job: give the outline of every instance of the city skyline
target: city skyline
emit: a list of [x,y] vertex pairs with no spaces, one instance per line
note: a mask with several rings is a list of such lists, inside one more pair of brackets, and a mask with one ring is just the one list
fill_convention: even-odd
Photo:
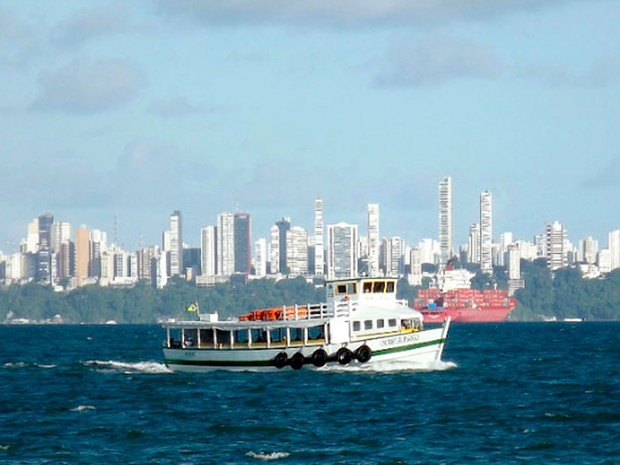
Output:
[[[204,239],[205,229],[217,229],[220,237],[216,242],[222,248],[223,240],[222,231],[230,229],[238,216],[252,216],[251,225],[247,227],[248,243],[254,244],[259,239],[269,240],[271,228],[286,220],[288,227],[301,227],[316,241],[314,217],[301,224],[285,214],[274,220],[266,231],[256,232],[254,225],[256,219],[252,212],[232,212],[220,211],[210,223],[205,223],[196,231],[189,231],[185,225],[186,217],[180,210],[174,210],[171,214],[162,216],[163,228],[151,234],[161,239],[152,243],[143,242],[135,247],[127,247],[122,239],[117,240],[116,220],[113,225],[114,236],[110,235],[109,243],[128,251],[136,251],[143,247],[159,246],[175,249],[180,246],[179,237],[185,246],[192,248],[200,247]],[[446,181],[451,182],[451,176],[438,180],[439,192],[436,202],[436,215],[435,235],[407,240],[407,235],[394,234],[388,230],[384,235],[383,215],[379,216],[380,205],[376,203],[366,203],[362,220],[358,223],[337,219],[333,221],[324,221],[325,215],[324,199],[318,198],[313,200],[314,209],[309,208],[310,215],[320,214],[324,242],[327,227],[339,224],[348,224],[359,228],[359,235],[366,236],[370,233],[371,237],[375,241],[397,237],[403,239],[409,247],[430,239],[437,242],[439,250],[438,263],[444,263],[446,257],[442,250],[442,235],[455,236],[454,231],[446,232],[442,226],[445,199],[442,193],[442,186]],[[582,237],[576,237],[561,219],[554,219],[528,237],[517,237],[511,230],[498,231],[493,225],[486,240],[487,248],[485,261],[488,267],[491,251],[488,244],[498,244],[502,242],[502,236],[507,233],[517,241],[535,242],[537,236],[544,236],[552,225],[561,224],[566,238],[575,246],[586,240],[594,240],[604,248],[610,234],[620,232],[620,225],[606,232],[600,237],[589,235]],[[462,242],[451,242],[452,256],[456,256],[461,249],[466,250],[472,247],[471,239],[472,227],[476,226],[480,229],[483,219],[483,209],[486,220],[490,214],[494,219],[495,212],[494,207],[489,204],[492,193],[488,191],[481,191],[477,200],[478,215],[463,234],[456,234],[457,237],[466,236]],[[77,242],[80,229],[96,230],[108,235],[109,230],[85,223],[73,224],[55,212],[42,212],[31,220],[35,220],[52,215],[54,223],[70,229],[63,230],[63,235]],[[31,221],[23,225],[23,233],[18,242],[7,243],[13,248],[0,249],[0,253],[7,255],[19,251],[19,246],[26,243]],[[174,258],[175,264],[172,268],[179,270],[178,258]],[[225,266],[233,269],[236,265],[232,263]],[[189,240],[187,236],[196,236],[195,240]],[[480,238],[477,238],[477,247],[480,247]],[[223,217],[231,224],[223,223]],[[227,247],[234,247],[232,242]],[[316,210],[318,202],[320,209]],[[180,227],[185,232],[181,234]],[[175,256],[180,257],[178,251]]]
[[221,211],[251,211],[258,237],[283,215],[312,232],[312,203],[318,195],[325,201],[324,223],[366,224],[366,203],[381,204],[381,229],[410,242],[437,235],[436,184],[447,175],[452,176],[454,245],[466,243],[470,225],[477,221],[479,192],[493,192],[493,228],[528,240],[555,220],[562,221],[572,238],[597,237],[601,242],[620,220],[605,208],[620,191],[620,134],[614,129],[620,100],[620,33],[616,24],[618,5],[607,0],[576,2],[567,0],[410,2],[399,0],[380,6],[366,0],[322,5],[308,0],[257,2],[246,9],[236,2],[164,2],[153,0],[110,7],[109,2],[71,0],[49,4],[0,0],[0,85],[7,90],[0,97],[0,218],[0,251],[12,251],[23,236],[23,225],[47,211],[76,226],[81,224],[112,232],[127,249],[158,242],[170,211],[179,210],[184,214],[184,236],[191,245],[200,242],[200,228],[212,223]]

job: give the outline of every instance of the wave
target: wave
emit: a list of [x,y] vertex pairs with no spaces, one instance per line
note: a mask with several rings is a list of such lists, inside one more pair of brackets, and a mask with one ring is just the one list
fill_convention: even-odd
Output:
[[133,363],[114,361],[110,360],[106,361],[93,360],[95,361],[87,361],[83,363],[87,366],[93,366],[100,369],[115,372],[120,372],[128,374],[140,373],[153,374],[172,373],[172,371],[164,364],[157,362],[137,362]]
[[4,368],[18,368],[35,367],[45,369],[52,369],[57,367],[57,365],[55,364],[41,364],[33,362],[34,363],[22,362],[8,362],[3,365]]
[[246,456],[264,461],[276,460],[289,457],[291,453],[285,452],[274,452],[270,453],[260,452],[256,453],[256,452],[251,451],[247,453],[246,452]]
[[458,367],[456,363],[449,361],[443,361],[441,360],[423,363],[417,362],[397,360],[377,362],[361,365],[357,364],[347,365],[328,365],[320,369],[322,371],[332,371],[337,372],[342,371],[353,372],[376,373],[407,372],[423,372],[446,371]]
[[79,405],[79,406],[72,409],[69,411],[76,412],[81,412],[91,410],[96,410],[96,407],[95,407],[91,405]]

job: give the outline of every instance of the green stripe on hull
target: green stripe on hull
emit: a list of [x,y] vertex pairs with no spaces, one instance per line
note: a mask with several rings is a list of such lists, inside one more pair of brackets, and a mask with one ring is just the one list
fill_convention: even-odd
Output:
[[[274,366],[273,360],[258,360],[252,361],[246,360],[232,361],[228,360],[224,361],[193,360],[175,359],[166,359],[164,364],[169,365],[202,366],[221,367],[265,367]],[[373,351],[372,357],[407,351],[444,343],[446,340],[445,338],[436,340],[384,349]]]
[[396,353],[411,350],[417,349],[434,345],[438,345],[443,343],[447,340],[445,339],[440,339],[421,343],[413,344],[405,346],[400,346],[392,348],[377,350],[373,352],[373,356],[378,355],[382,355]]
[[209,361],[174,359],[165,359],[165,365],[175,365],[198,366],[203,366],[226,367],[230,366],[239,367],[256,367],[273,366],[274,364],[273,360],[242,361]]

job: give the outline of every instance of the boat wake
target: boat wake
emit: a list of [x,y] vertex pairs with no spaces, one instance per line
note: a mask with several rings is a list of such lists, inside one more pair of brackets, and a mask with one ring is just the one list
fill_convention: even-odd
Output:
[[408,372],[425,372],[446,371],[457,367],[458,365],[453,362],[440,360],[425,363],[409,361],[401,361],[395,360],[391,361],[378,362],[361,365],[332,365],[319,369],[322,371],[328,371],[339,372],[343,371],[350,372],[379,373]]
[[113,361],[103,361],[96,360],[92,361],[87,361],[83,363],[87,366],[93,366],[99,370],[110,372],[119,372],[127,374],[137,374],[141,373],[150,374],[172,373],[172,371],[163,364],[156,362],[139,362],[133,363]]
[[246,456],[264,461],[268,461],[280,459],[289,457],[291,453],[285,452],[276,452],[268,453],[260,452],[256,453],[256,452],[251,451],[246,454]]

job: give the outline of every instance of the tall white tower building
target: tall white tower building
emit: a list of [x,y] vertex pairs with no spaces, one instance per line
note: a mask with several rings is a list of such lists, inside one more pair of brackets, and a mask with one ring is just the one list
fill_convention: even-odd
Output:
[[262,277],[266,276],[267,272],[268,253],[267,252],[267,242],[265,238],[261,238],[255,241],[255,260],[254,258],[255,275],[258,277]]
[[315,239],[314,238],[315,256],[315,265],[314,274],[321,277],[324,273],[325,264],[324,249],[323,212],[323,203],[322,199],[318,198],[315,201],[314,233]]
[[358,258],[357,253],[357,246],[358,226],[344,223],[340,223],[333,225],[328,225],[327,264],[327,275],[328,279],[357,277],[357,264]]
[[492,225],[492,196],[490,192],[485,191],[480,194],[480,263],[482,272],[490,274],[493,272],[492,263],[492,242],[493,238]]
[[276,274],[280,272],[280,235],[279,228],[274,224],[270,229],[270,236],[269,259],[269,274]]
[[213,226],[208,226],[201,229],[201,268],[203,276],[214,276],[217,274],[216,261],[216,228]]
[[480,238],[480,224],[475,223],[470,226],[469,232],[468,249],[468,263],[480,263],[480,247],[481,243]]
[[287,253],[287,260],[289,275],[297,276],[308,274],[308,233],[304,228],[297,226],[292,226],[286,233],[286,237],[287,245],[286,249]]
[[368,272],[369,276],[379,276],[379,270],[380,240],[380,228],[379,224],[380,220],[379,215],[379,204],[372,203],[368,205]]
[[447,177],[439,182],[439,233],[440,255],[440,267],[443,268],[443,267],[453,255],[452,236],[452,190],[451,177]]
[[586,263],[591,264],[595,264],[599,247],[598,246],[598,241],[590,236],[583,240],[582,245],[581,256],[580,258]]
[[611,271],[615,269],[620,268],[620,230],[614,230],[608,234],[608,247],[610,254],[610,265]]
[[217,274],[221,276],[229,276],[234,274],[235,262],[235,258],[234,251],[235,247],[234,234],[235,214],[226,212],[225,212],[218,215],[217,238]]
[[181,275],[184,273],[183,258],[183,247],[182,224],[181,212],[177,210],[170,215],[170,229],[169,227],[170,235],[169,237],[170,241],[170,276]]
[[565,251],[565,245],[566,231],[563,225],[556,221],[554,223],[546,226],[546,239],[547,265],[549,270],[554,271],[567,265],[567,259]]

